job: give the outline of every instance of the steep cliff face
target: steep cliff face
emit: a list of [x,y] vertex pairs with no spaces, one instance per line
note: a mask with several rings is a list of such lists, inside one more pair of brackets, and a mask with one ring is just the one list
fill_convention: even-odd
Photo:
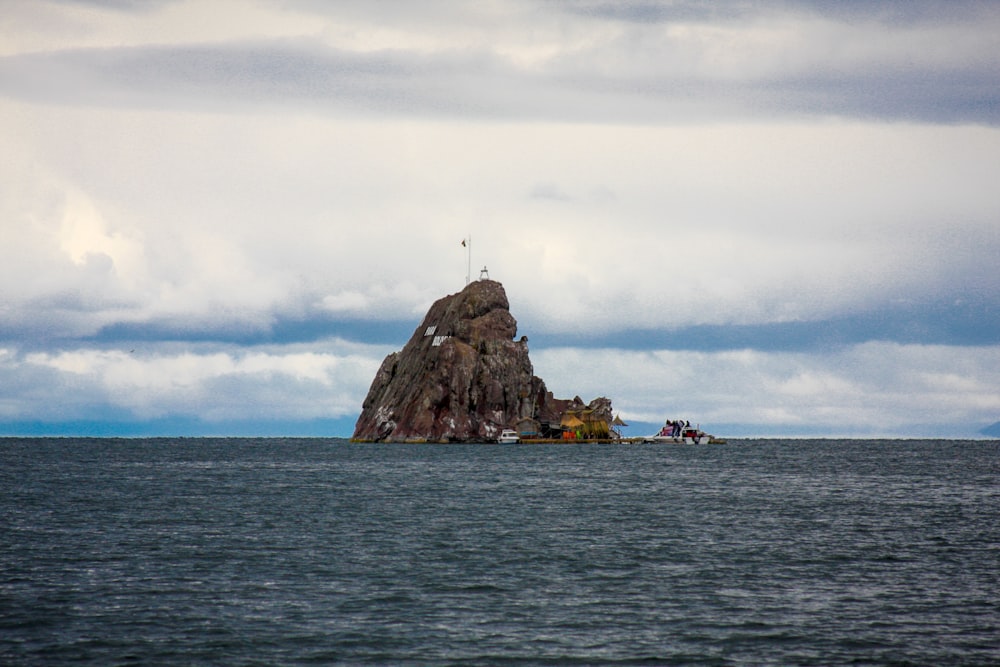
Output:
[[365,441],[403,441],[417,439],[436,441],[486,441],[495,439],[502,429],[513,425],[522,417],[536,418],[553,413],[552,399],[542,380],[534,376],[525,337],[515,342],[517,324],[510,312],[506,294],[500,282],[482,280],[471,283],[459,293],[442,298],[433,304],[423,321],[401,351],[391,354],[384,360],[373,381],[355,428],[354,439]]

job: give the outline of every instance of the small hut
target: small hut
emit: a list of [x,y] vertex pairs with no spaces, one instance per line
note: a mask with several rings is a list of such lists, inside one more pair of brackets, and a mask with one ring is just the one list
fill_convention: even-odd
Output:
[[541,425],[539,421],[530,417],[521,417],[516,423],[516,429],[520,437],[523,439],[539,438],[541,433]]
[[617,414],[612,422],[612,431],[615,437],[620,440],[622,436],[621,433],[621,428],[629,425],[622,420]]
[[605,439],[610,437],[609,426],[607,421],[596,414],[595,410],[588,408],[577,410],[569,410],[562,416],[561,427],[565,430],[571,430],[576,433],[576,437],[584,439]]
[[583,437],[582,430],[584,423],[581,419],[572,412],[567,412],[561,417],[560,426],[563,431],[563,437],[566,439]]

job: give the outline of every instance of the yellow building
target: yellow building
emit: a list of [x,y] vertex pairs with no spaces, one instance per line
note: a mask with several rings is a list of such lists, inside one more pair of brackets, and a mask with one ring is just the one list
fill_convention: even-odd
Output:
[[606,439],[610,437],[610,431],[608,422],[597,414],[593,409],[585,408],[577,410],[568,410],[563,414],[560,426],[566,431],[575,432],[578,439]]

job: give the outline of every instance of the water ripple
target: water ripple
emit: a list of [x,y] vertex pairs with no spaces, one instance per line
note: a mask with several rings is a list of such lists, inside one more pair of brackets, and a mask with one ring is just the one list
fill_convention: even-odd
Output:
[[715,447],[623,447],[353,446],[339,440],[11,440],[0,441],[0,663],[11,664],[532,664],[995,664],[1000,662],[1000,445],[988,442],[759,441]]

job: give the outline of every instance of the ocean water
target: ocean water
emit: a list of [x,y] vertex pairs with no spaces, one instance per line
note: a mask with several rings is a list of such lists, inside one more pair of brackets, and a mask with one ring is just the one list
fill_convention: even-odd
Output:
[[338,439],[0,439],[0,665],[181,665],[364,664],[405,665],[837,665],[1000,665],[1000,443],[980,441],[736,441],[716,446],[638,445],[354,445]]

